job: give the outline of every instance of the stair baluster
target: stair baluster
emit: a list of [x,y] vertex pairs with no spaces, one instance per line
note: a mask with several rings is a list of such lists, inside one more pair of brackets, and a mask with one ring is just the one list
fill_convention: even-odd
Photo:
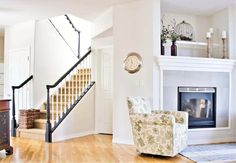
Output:
[[58,91],[57,90],[56,97],[56,121],[58,121],[59,116],[62,117],[61,113],[60,115],[59,112],[59,96],[60,92]]
[[81,76],[79,74],[79,70],[81,69],[81,65],[79,65],[78,68],[77,72],[78,74],[77,73],[78,77],[76,78],[80,79],[76,81],[78,81],[78,97],[80,97],[81,93],[80,89],[81,85],[80,83],[81,79]]
[[[67,105],[67,99],[68,93],[69,91],[67,86],[65,84],[64,88],[65,87],[64,89],[65,91],[64,95],[65,93],[64,98],[64,108],[63,113],[66,113],[66,110],[68,106]],[[65,81],[66,83],[66,78]],[[61,117],[62,117],[62,116],[61,115]]]
[[[52,110],[51,108],[52,112],[51,111],[52,118],[52,122],[54,122],[54,109],[55,111],[54,104],[54,100],[53,100],[55,97],[52,93],[51,97],[50,101],[51,99],[52,108],[51,106]],[[54,123],[52,123],[52,127],[54,127]]]
[[[77,99],[79,95],[78,92],[78,83],[76,85],[76,86],[75,90],[76,88],[75,93],[75,99]],[[78,69],[76,68],[75,78],[76,82],[77,82],[78,82],[78,76],[77,71],[78,73]]]

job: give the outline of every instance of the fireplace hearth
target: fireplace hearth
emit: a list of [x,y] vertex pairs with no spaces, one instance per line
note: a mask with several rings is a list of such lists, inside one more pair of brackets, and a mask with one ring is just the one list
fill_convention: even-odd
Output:
[[212,87],[178,87],[178,110],[181,111],[185,111],[189,113],[189,128],[215,128],[216,126],[216,88]]

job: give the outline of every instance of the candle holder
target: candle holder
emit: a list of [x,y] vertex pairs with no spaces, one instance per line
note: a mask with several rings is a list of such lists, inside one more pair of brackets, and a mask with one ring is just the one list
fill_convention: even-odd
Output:
[[222,48],[223,52],[223,56],[222,59],[227,59],[228,58],[226,52],[226,38],[222,38],[222,42],[223,44]]
[[211,58],[211,52],[212,54],[211,45],[211,38],[207,38],[209,37],[205,38],[207,39],[207,57],[210,58]]

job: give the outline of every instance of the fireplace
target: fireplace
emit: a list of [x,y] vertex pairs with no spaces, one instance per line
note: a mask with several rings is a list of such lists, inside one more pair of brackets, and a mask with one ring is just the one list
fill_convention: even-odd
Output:
[[212,87],[178,87],[178,110],[181,111],[185,111],[189,113],[189,128],[212,128],[216,127],[216,88]]

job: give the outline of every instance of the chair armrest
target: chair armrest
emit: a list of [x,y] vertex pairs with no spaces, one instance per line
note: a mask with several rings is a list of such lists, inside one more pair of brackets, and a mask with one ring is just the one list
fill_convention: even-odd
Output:
[[175,122],[175,117],[173,115],[161,114],[150,114],[134,113],[136,114],[131,114],[130,117],[131,121],[135,123],[141,123],[147,125],[168,125],[173,126]]
[[151,114],[162,114],[173,115],[175,118],[175,122],[177,123],[188,124],[188,113],[183,111],[164,111],[156,110],[151,112],[153,113]]

